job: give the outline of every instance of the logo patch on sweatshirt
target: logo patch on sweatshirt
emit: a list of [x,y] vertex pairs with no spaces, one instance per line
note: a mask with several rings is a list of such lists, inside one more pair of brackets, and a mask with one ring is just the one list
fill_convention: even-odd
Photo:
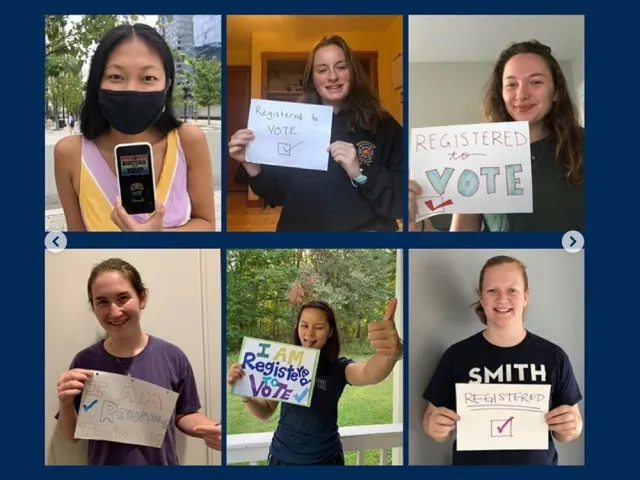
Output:
[[371,163],[374,155],[375,147],[373,144],[367,141],[362,141],[356,144],[356,149],[357,153],[360,163],[369,166]]

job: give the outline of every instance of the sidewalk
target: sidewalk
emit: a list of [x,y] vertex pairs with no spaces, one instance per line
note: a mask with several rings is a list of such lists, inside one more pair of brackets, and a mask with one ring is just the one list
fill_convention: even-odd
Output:
[[[57,209],[45,210],[45,231],[66,231],[66,224],[63,210],[61,208]],[[221,231],[221,190],[214,191],[216,224],[216,231]]]

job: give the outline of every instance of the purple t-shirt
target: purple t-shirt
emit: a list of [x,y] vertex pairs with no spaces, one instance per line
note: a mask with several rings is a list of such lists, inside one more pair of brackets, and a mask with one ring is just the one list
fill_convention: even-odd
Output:
[[[184,352],[176,346],[157,337],[149,336],[148,344],[141,353],[134,357],[117,359],[105,350],[103,340],[78,353],[70,364],[70,369],[78,368],[120,374],[130,373],[133,378],[149,382],[173,391],[179,394],[175,411],[161,447],[159,448],[126,444],[117,442],[88,440],[88,465],[178,465],[176,446],[176,436],[175,415],[184,415],[198,412],[201,408],[194,375],[189,361]],[[81,395],[77,395],[74,402],[75,408],[79,412]]]

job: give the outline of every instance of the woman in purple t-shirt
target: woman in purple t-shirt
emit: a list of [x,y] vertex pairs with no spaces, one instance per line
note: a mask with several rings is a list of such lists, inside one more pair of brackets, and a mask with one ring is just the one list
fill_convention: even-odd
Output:
[[201,407],[192,368],[184,352],[175,345],[143,332],[140,323],[141,312],[146,307],[148,292],[136,268],[121,259],[114,258],[102,262],[94,267],[88,280],[87,291],[92,310],[107,334],[106,338],[83,350],[75,356],[68,371],[60,376],[58,383],[59,412],[57,416],[59,429],[64,436],[74,442],[79,441],[74,438],[83,388],[95,371],[126,375],[134,379],[146,381],[179,394],[176,406],[162,443],[159,448],[102,440],[90,440],[88,448],[88,465],[179,465],[176,449],[176,427],[186,435],[202,438],[208,447],[221,450],[221,424],[212,421],[199,411]]

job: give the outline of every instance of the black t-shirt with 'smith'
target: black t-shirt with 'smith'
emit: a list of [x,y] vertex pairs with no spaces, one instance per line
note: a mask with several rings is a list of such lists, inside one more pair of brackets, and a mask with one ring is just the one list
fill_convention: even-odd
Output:
[[[427,400],[436,407],[444,407],[457,412],[455,384],[460,383],[473,383],[546,384],[550,385],[550,411],[562,405],[574,405],[583,399],[569,359],[563,349],[547,340],[529,332],[521,343],[512,347],[499,347],[488,342],[481,332],[455,344],[445,351],[423,396]],[[549,431],[549,448],[545,450],[457,451],[455,440],[453,446],[453,465],[557,465],[559,459],[551,433]]]

